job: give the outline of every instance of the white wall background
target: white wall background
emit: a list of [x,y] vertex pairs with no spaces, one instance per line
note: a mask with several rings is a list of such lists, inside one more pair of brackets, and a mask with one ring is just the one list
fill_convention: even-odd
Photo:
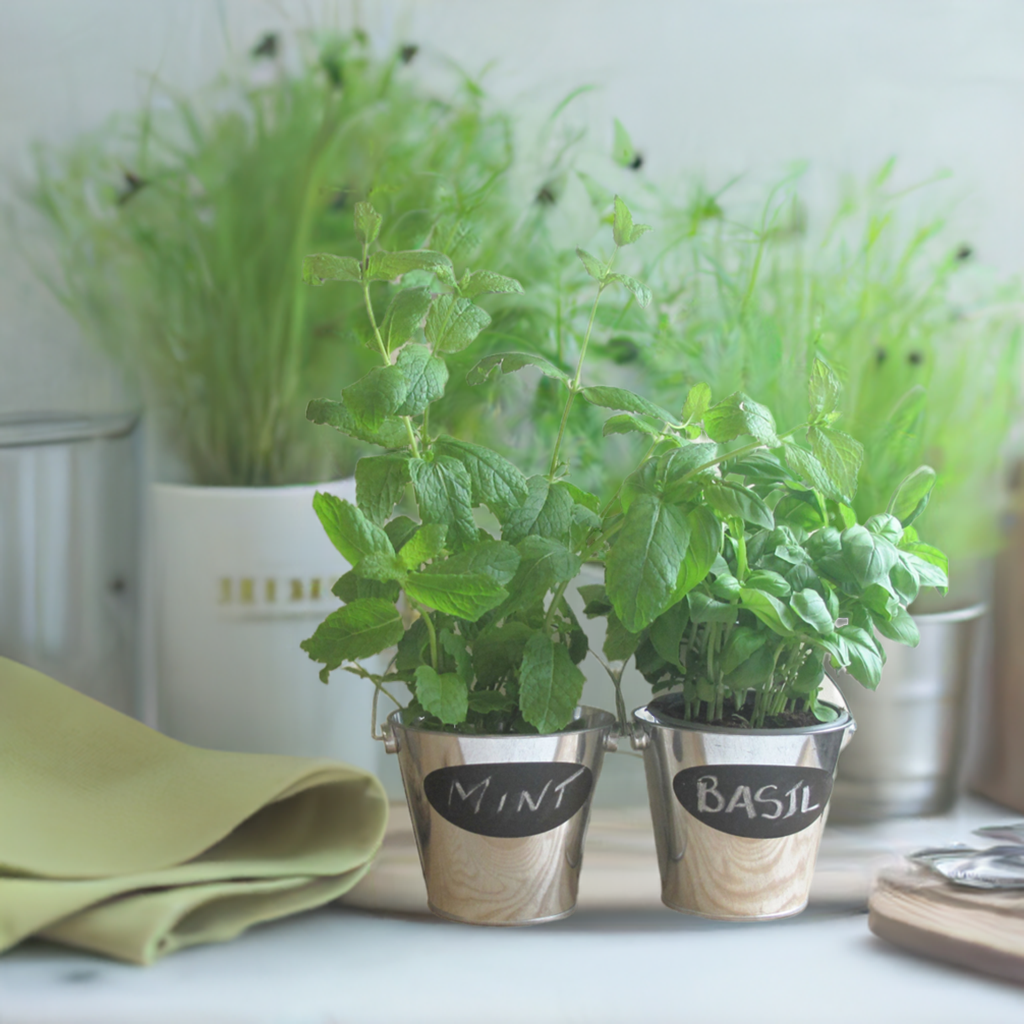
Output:
[[[33,139],[59,142],[100,123],[112,112],[137,108],[153,71],[181,88],[199,84],[216,72],[228,38],[244,50],[264,31],[326,19],[346,27],[356,17],[384,46],[410,41],[449,55],[473,72],[495,61],[485,81],[496,99],[532,112],[545,109],[583,81],[602,85],[590,108],[602,126],[617,115],[627,122],[653,176],[665,179],[684,169],[721,181],[739,171],[771,176],[795,159],[809,159],[823,181],[847,172],[868,172],[894,153],[907,182],[946,168],[955,174],[957,229],[984,261],[1006,272],[1024,270],[1024,4],[1016,0],[426,0],[317,3],[281,0],[0,0],[0,196],[9,206]],[[0,411],[106,409],[125,403],[114,372],[80,340],[76,328],[41,287],[8,237],[0,249]]]

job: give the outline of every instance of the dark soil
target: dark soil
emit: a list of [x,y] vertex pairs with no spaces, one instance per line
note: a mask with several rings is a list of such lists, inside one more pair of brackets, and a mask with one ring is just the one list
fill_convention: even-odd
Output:
[[[754,697],[750,694],[742,707],[737,708],[731,699],[725,700],[722,717],[709,721],[703,718],[691,719],[695,723],[735,729],[739,730],[752,728],[751,721],[754,708]],[[686,721],[685,703],[681,694],[674,693],[661,696],[652,701],[648,706],[651,712],[668,724],[673,724],[671,720]],[[803,728],[822,724],[810,710],[802,710],[767,716],[761,728],[774,729],[784,729]]]

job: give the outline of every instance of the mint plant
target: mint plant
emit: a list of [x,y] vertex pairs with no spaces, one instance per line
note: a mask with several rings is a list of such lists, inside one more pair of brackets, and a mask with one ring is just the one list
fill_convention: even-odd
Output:
[[[623,663],[630,657],[655,691],[676,691],[662,705],[686,720],[744,727],[781,726],[835,720],[836,710],[818,700],[827,656],[869,689],[878,686],[886,653],[874,633],[913,646],[919,641],[916,625],[906,609],[923,586],[947,586],[947,556],[919,539],[912,524],[927,506],[936,473],[923,465],[903,479],[885,512],[859,524],[851,506],[863,454],[860,444],[835,427],[841,382],[820,357],[812,364],[806,422],[779,434],[770,410],[739,392],[712,406],[707,384],[692,387],[678,419],[638,416],[621,425],[648,433],[656,440],[650,455],[624,483],[612,515],[603,524],[608,538],[605,585],[583,588],[587,615],[607,617],[606,658]],[[609,669],[616,687],[620,723],[626,720],[619,686],[623,668]]]
[[[578,665],[588,652],[587,637],[564,595],[585,559],[594,557],[604,546],[604,523],[597,498],[569,482],[560,452],[571,407],[577,396],[596,405],[617,407],[617,388],[584,388],[580,378],[600,296],[609,286],[624,286],[645,305],[651,297],[641,283],[611,269],[618,251],[647,232],[618,200],[614,212],[614,251],[607,261],[580,250],[579,257],[599,284],[574,378],[537,355],[505,352],[484,358],[468,375],[472,384],[531,365],[566,387],[564,409],[545,475],[527,476],[493,449],[430,431],[430,408],[443,396],[449,375],[448,358],[466,349],[489,323],[489,315],[472,300],[484,293],[519,293],[519,282],[488,270],[467,270],[458,279],[448,255],[432,250],[389,252],[378,247],[381,217],[368,202],[355,204],[355,226],[363,242],[361,257],[317,254],[305,258],[304,278],[311,283],[346,282],[360,289],[374,347],[382,364],[343,390],[339,399],[314,400],[307,409],[308,418],[386,450],[359,460],[356,470],[356,504],[319,492],[313,504],[327,534],[352,567],[332,589],[343,602],[301,646],[322,666],[321,679],[340,666],[372,682],[377,692],[401,706],[392,684],[404,683],[413,695],[406,712],[412,722],[476,732],[551,732],[569,724],[585,680]],[[373,285],[402,279],[382,317],[373,307]],[[398,650],[386,673],[373,673],[359,662],[396,645]],[[480,526],[473,511],[485,505],[501,530],[497,535]],[[393,512],[410,488],[420,521]],[[648,402],[629,400],[642,413],[658,413]]]

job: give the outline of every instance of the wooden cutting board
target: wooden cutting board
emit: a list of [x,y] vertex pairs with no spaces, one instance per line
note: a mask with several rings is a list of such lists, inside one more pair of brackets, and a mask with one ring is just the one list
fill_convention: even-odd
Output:
[[[660,896],[661,888],[650,814],[646,807],[592,810],[578,897],[579,910],[638,910],[663,909]],[[408,914],[428,914],[426,894],[407,805],[403,802],[392,804],[387,834],[380,855],[366,877],[341,900],[343,904],[363,909]],[[851,849],[832,840],[826,829],[813,880],[810,903],[863,909],[878,867],[896,859],[894,855],[874,849]]]
[[869,927],[879,937],[917,953],[1024,984],[1024,892],[979,890],[956,886],[922,867],[904,862],[880,872],[869,901]]

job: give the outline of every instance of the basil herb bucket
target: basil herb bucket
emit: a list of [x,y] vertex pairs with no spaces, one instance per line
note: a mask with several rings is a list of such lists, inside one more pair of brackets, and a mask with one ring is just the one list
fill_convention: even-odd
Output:
[[[518,282],[492,271],[456,269],[448,255],[432,250],[389,252],[379,246],[381,217],[368,202],[355,204],[355,226],[364,243],[359,257],[322,254],[307,256],[303,272],[310,283],[348,282],[360,289],[368,323],[366,339],[382,364],[332,398],[311,402],[306,415],[385,451],[357,462],[355,504],[325,492],[313,504],[328,536],[351,567],[332,588],[343,603],[301,647],[322,666],[321,679],[341,667],[374,685],[374,722],[380,699],[394,703],[383,738],[398,753],[432,908],[443,916],[480,924],[524,924],[562,917],[573,910],[591,797],[615,720],[607,713],[579,705],[585,678],[578,665],[588,652],[588,638],[564,594],[584,563],[606,547],[609,524],[597,498],[570,482],[560,453],[575,396],[606,407],[619,390],[582,387],[581,377],[598,301],[607,287],[622,285],[643,305],[651,298],[640,282],[610,270],[616,254],[644,233],[621,201],[614,200],[614,254],[606,261],[580,251],[583,264],[599,283],[587,327],[565,339],[577,359],[574,373],[532,354],[508,352],[487,356],[467,375],[470,384],[532,365],[567,393],[547,475],[527,476],[495,450],[438,432],[430,407],[445,395],[451,355],[466,349],[491,322],[479,298],[490,293],[500,303],[522,291]],[[367,659],[388,651],[391,658],[384,672],[373,672]],[[393,297],[385,310],[374,305],[386,287]]]

